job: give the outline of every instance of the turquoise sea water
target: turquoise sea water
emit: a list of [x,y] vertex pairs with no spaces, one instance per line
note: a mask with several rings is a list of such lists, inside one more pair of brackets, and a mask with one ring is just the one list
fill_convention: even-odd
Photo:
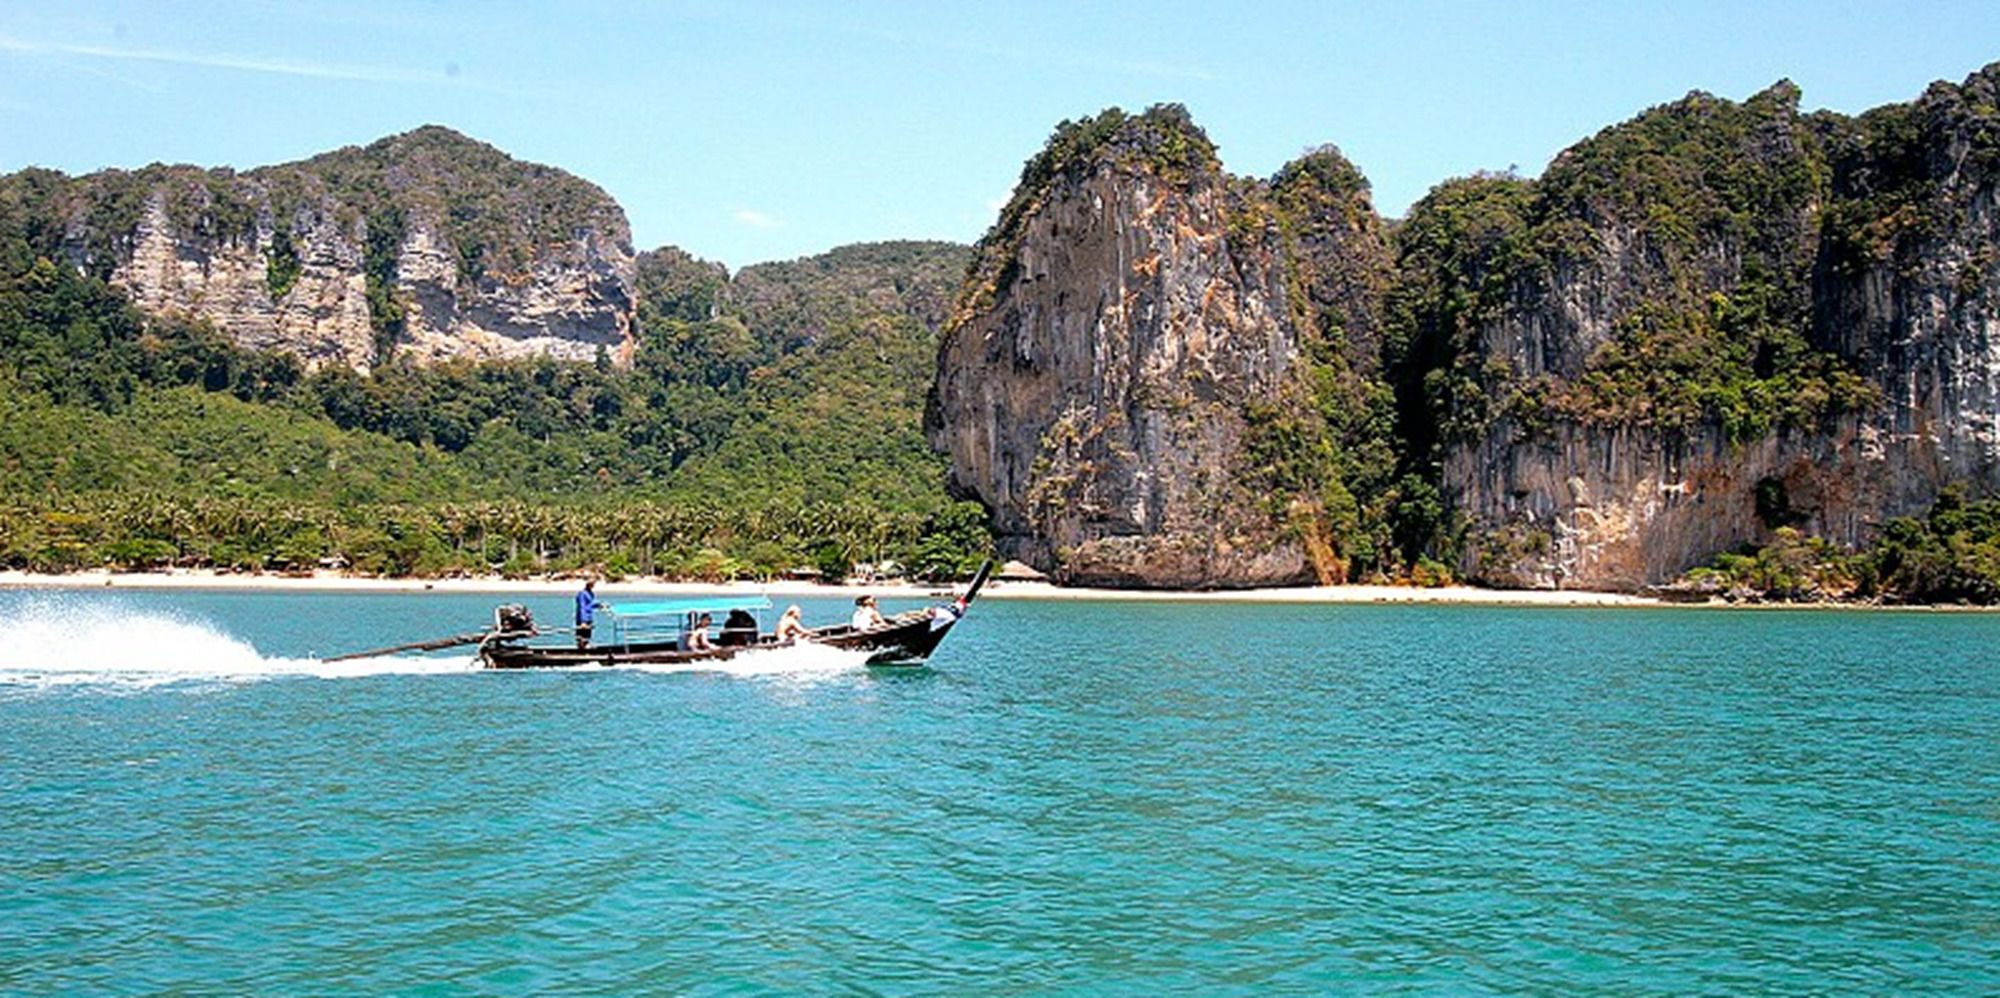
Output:
[[[1991,994],[2000,983],[2000,615],[983,601],[923,671],[869,671],[839,653],[775,656],[725,672],[472,673],[456,654],[321,665],[314,656],[476,629],[500,596],[0,591],[9,631],[0,637],[0,993],[31,995],[1248,994]],[[833,620],[842,603],[806,600],[808,621]],[[533,601],[540,619],[562,621],[561,597]]]

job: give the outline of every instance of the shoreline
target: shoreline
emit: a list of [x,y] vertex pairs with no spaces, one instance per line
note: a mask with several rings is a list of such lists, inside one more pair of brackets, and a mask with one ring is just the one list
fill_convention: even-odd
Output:
[[[1626,593],[1580,590],[1498,590],[1459,585],[1434,587],[1353,584],[1325,586],[1193,591],[1061,587],[1047,582],[994,579],[979,594],[982,600],[1106,601],[1328,605],[1398,604],[1572,608],[1790,610],[1930,612],[2000,612],[2000,607],[1948,604],[1891,604],[1840,602],[1790,603],[1732,602],[1718,598],[1693,602]],[[309,575],[242,574],[204,570],[128,573],[95,570],[63,574],[0,571],[0,590],[103,590],[371,593],[448,593],[569,597],[580,583],[579,579],[505,579],[497,576],[439,579],[364,577],[323,570]],[[697,583],[642,579],[599,583],[599,592],[608,598],[760,594],[776,599],[804,597],[842,598],[867,593],[890,599],[939,599],[953,594],[957,587],[901,582],[830,584],[793,579],[769,582]]]
[[[1194,591],[1061,587],[1045,582],[993,580],[980,593],[980,598],[1073,601],[1233,602],[1279,604],[1467,604],[1581,607],[1655,607],[1681,605],[1639,595],[1573,590],[1492,590],[1458,585],[1432,588],[1365,585]],[[320,572],[307,576],[223,573],[205,570],[143,573],[93,571],[59,574],[0,571],[0,590],[39,589],[217,590],[382,593],[477,593],[567,596],[578,586],[578,579],[504,579],[497,577],[437,579],[390,579]],[[902,582],[836,585],[802,581],[699,583],[629,580],[600,582],[599,591],[607,596],[755,593],[791,597],[839,597],[865,592],[889,598],[932,598],[945,594],[949,587]]]

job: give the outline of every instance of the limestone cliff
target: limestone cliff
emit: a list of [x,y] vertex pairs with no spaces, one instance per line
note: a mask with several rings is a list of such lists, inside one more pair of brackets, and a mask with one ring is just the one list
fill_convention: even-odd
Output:
[[[1114,110],[1089,121],[1066,124],[1025,170],[1013,201],[984,240],[940,345],[938,375],[925,421],[933,443],[952,458],[952,488],[988,506],[1004,552],[1067,583],[1172,588],[1242,587],[1305,583],[1320,577],[1309,542],[1262,490],[1251,452],[1259,406],[1282,406],[1301,393],[1301,323],[1312,305],[1292,300],[1280,226],[1268,189],[1223,174],[1208,141],[1178,107],[1160,107],[1134,118]],[[1334,278],[1325,283],[1331,300],[1354,282]]]
[[332,363],[364,370],[395,355],[422,362],[451,357],[491,358],[536,355],[589,360],[601,349],[628,358],[632,339],[634,259],[623,211],[598,188],[555,169],[523,163],[444,128],[427,128],[296,163],[243,172],[156,166],[137,171],[105,171],[69,181],[43,207],[58,218],[63,257],[125,289],[142,309],[202,318],[243,346],[294,353],[313,366]]
[[1882,392],[1884,404],[1865,424],[1876,443],[1864,457],[1879,459],[1896,486],[1883,513],[1902,513],[1928,502],[1944,482],[1965,481],[1988,493],[2000,485],[2000,62],[1956,85],[1938,83],[1915,103],[1878,108],[1838,134],[1831,143],[1833,209],[1828,214],[1815,271],[1815,336],[1821,344],[1847,358]]
[[[1785,84],[1740,105],[1699,94],[1612,130],[1560,157],[1524,202],[1514,236],[1539,256],[1517,265],[1465,342],[1456,369],[1484,406],[1444,448],[1443,488],[1468,525],[1461,566],[1471,577],[1501,585],[1632,589],[1669,580],[1719,551],[1768,540],[1774,528],[1793,525],[1850,546],[1866,543],[1883,519],[1922,511],[1948,482],[1967,482],[1977,494],[2000,490],[2000,326],[1994,301],[2000,298],[2000,120],[1993,111],[2000,67],[1991,67],[1958,86],[1937,84],[1922,99],[1855,118],[1797,114],[1797,92]],[[1488,252],[1479,259],[1505,271],[1504,253]]]

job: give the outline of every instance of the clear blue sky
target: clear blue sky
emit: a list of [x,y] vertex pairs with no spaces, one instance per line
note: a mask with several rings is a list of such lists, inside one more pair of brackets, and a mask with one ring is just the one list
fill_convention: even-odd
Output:
[[993,220],[1020,169],[1060,120],[1172,101],[1187,105],[1234,173],[1266,176],[1308,148],[1334,143],[1371,179],[1381,211],[1396,216],[1438,181],[1487,168],[1539,173],[1554,153],[1599,129],[1696,88],[1739,100],[1784,77],[1803,87],[1805,107],[1851,112],[1916,97],[1931,80],[1957,80],[2000,56],[2000,0],[1913,3],[1599,2],[1332,3],[828,2],[524,3],[417,0],[166,2],[159,0],[0,0],[0,172],[37,164],[75,173],[161,161],[244,168],[286,161],[438,122],[525,159],[560,166],[605,187],[627,210],[638,249],[672,244],[732,266],[817,253],[845,243],[898,238],[976,239]]

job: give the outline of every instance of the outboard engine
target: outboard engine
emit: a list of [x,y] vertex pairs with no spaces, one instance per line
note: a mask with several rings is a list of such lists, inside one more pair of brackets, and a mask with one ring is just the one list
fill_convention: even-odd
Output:
[[525,605],[515,604],[505,604],[495,608],[495,630],[501,633],[535,633],[535,626],[531,612]]

